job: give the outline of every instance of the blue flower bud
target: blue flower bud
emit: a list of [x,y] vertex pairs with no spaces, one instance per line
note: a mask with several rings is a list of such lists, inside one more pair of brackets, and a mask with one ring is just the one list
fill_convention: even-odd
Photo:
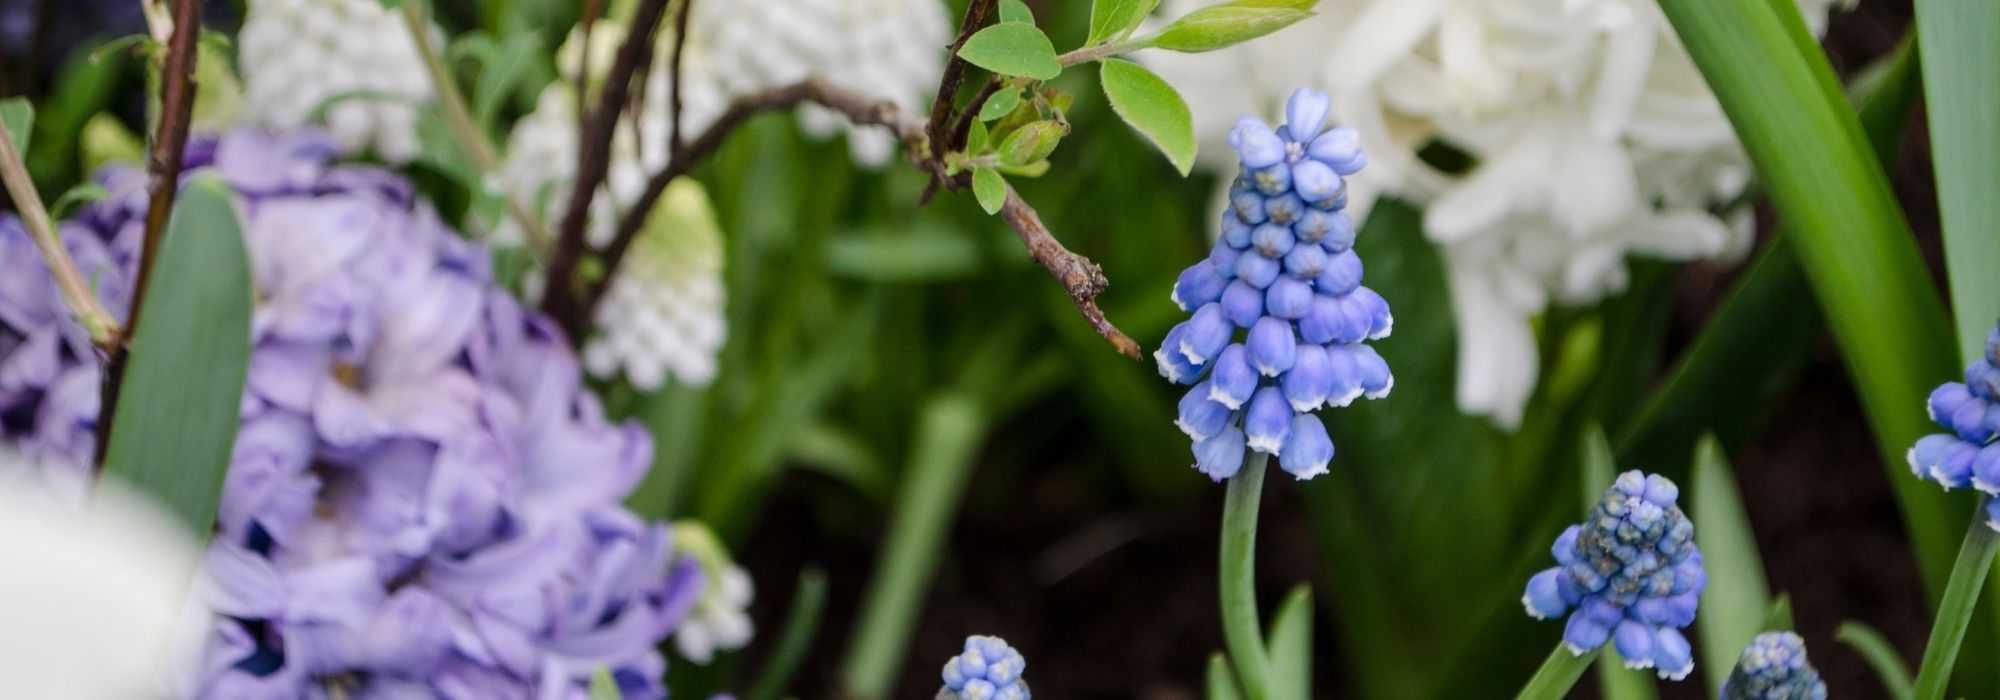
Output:
[[1002,639],[988,636],[973,636],[966,640],[963,652],[946,662],[941,675],[944,683],[938,694],[939,700],[1029,700],[1029,691],[1022,677],[1025,667],[1025,658]]
[[1334,218],[1338,213],[1308,208],[1292,226],[1296,238],[1300,241],[1306,243],[1321,243],[1329,233],[1335,224]]
[[1216,274],[1227,279],[1234,279],[1238,258],[1244,254],[1248,239],[1248,230],[1246,226],[1244,235],[1245,247],[1232,247],[1225,241],[1220,241],[1213,247],[1207,260],[1211,265]]
[[1249,448],[1266,454],[1278,454],[1289,432],[1293,412],[1284,399],[1279,389],[1272,386],[1265,386],[1256,391],[1245,410],[1244,430]]
[[1335,253],[1351,249],[1356,239],[1356,230],[1353,220],[1344,212],[1322,212],[1328,219],[1326,224],[1328,229],[1320,244],[1331,253]]
[[1280,377],[1280,388],[1288,402],[1296,412],[1304,413],[1318,410],[1326,401],[1334,383],[1331,359],[1325,348],[1319,345],[1303,344],[1298,346],[1293,366]]
[[1326,473],[1327,467],[1334,455],[1334,445],[1323,423],[1317,416],[1310,413],[1298,413],[1293,416],[1288,435],[1279,453],[1280,468],[1300,480],[1305,480]]
[[1293,333],[1291,324],[1275,316],[1267,316],[1256,323],[1250,331],[1246,345],[1251,365],[1263,376],[1274,377],[1291,368],[1296,358],[1297,340]]
[[1634,471],[1621,474],[1580,524],[1566,529],[1551,550],[1559,566],[1537,573],[1528,583],[1522,599],[1530,617],[1544,619],[1569,612],[1564,634],[1565,645],[1579,656],[1610,641],[1631,668],[1657,668],[1661,678],[1683,679],[1693,667],[1691,649],[1679,629],[1692,623],[1706,579],[1698,548],[1692,543],[1692,525],[1676,504],[1679,488],[1667,479]]
[[1230,201],[1232,211],[1244,224],[1253,225],[1264,223],[1268,218],[1264,208],[1265,197],[1254,191],[1232,194]]
[[1185,339],[1188,322],[1182,322],[1171,329],[1159,349],[1155,351],[1154,356],[1158,370],[1161,376],[1177,384],[1192,384],[1198,379],[1201,369],[1186,358],[1180,350]]
[[1654,636],[1650,626],[1631,619],[1624,619],[1615,626],[1612,639],[1613,645],[1620,656],[1624,657],[1624,667],[1639,669],[1648,668],[1653,665],[1653,648]]
[[1220,301],[1226,317],[1239,328],[1249,328],[1264,315],[1265,293],[1239,279],[1228,284],[1223,293]]
[[1692,671],[1694,667],[1691,645],[1680,630],[1670,627],[1656,628],[1653,648],[1654,654],[1651,665],[1656,667],[1658,678],[1677,681],[1685,679]]
[[1342,176],[1351,176],[1366,166],[1367,160],[1361,148],[1359,133],[1351,128],[1342,127],[1329,130],[1312,140],[1307,152],[1312,159],[1324,163]]
[[1559,583],[1562,577],[1560,568],[1549,568],[1537,573],[1530,579],[1523,597],[1522,602],[1529,616],[1538,620],[1545,620],[1560,616],[1568,611],[1569,605],[1561,595]]
[[1967,367],[1965,378],[1965,382],[1972,395],[1990,401],[2000,400],[2000,369],[1983,359],[1979,359]]
[[1257,192],[1267,196],[1275,196],[1288,192],[1291,188],[1292,176],[1290,167],[1284,163],[1280,162],[1251,171],[1251,180]]
[[1169,298],[1184,311],[1192,311],[1206,304],[1217,301],[1230,280],[1217,273],[1216,269],[1210,261],[1204,260],[1188,268],[1180,275]]
[[1341,178],[1331,167],[1317,160],[1308,160],[1292,165],[1293,184],[1298,195],[1306,202],[1317,203],[1332,200],[1341,194],[1345,188]]
[[1973,459],[1972,466],[1973,473],[1972,484],[1978,490],[1989,495],[2000,495],[2000,442],[1980,448]]
[[1208,303],[1199,308],[1190,319],[1179,346],[1181,353],[1190,362],[1197,365],[1205,363],[1228,345],[1233,334],[1233,329],[1217,303]]
[[1373,340],[1385,338],[1393,331],[1393,318],[1388,303],[1377,293],[1366,287],[1358,287],[1347,296],[1352,305],[1366,322],[1367,326],[1366,339]]
[[1196,459],[1195,468],[1215,481],[1220,481],[1232,477],[1240,470],[1245,454],[1245,433],[1235,426],[1229,426],[1209,438],[1194,443],[1193,450]]
[[[1281,276],[1265,291],[1265,306],[1271,315],[1281,319],[1294,320],[1302,317],[1309,308],[1314,293],[1311,285],[1295,277]],[[1298,250],[1311,250],[1316,248],[1302,245]]]
[[1803,639],[1791,632],[1766,632],[1759,635],[1743,650],[1730,674],[1723,683],[1720,693],[1722,700],[1827,700],[1827,688],[1817,671],[1809,663]]
[[1365,398],[1378,399],[1386,397],[1393,388],[1394,380],[1388,364],[1372,346],[1356,344],[1343,347],[1343,351],[1352,357],[1358,379]]
[[1346,295],[1356,290],[1363,278],[1363,265],[1358,255],[1349,249],[1327,257],[1326,264],[1314,281],[1317,291],[1323,294],[1337,296]]
[[1252,232],[1252,247],[1263,256],[1274,261],[1286,255],[1295,244],[1295,237],[1289,227],[1273,223],[1268,223],[1257,226]]
[[1246,169],[1254,170],[1280,163],[1285,157],[1285,144],[1270,127],[1254,117],[1246,116],[1240,119],[1228,135],[1228,142],[1239,154],[1241,162]]
[[[1267,199],[1265,203],[1265,210],[1270,223],[1288,227],[1295,223],[1308,209],[1303,201],[1296,195],[1287,193]],[[1290,236],[1292,232],[1288,230],[1286,235]],[[1287,166],[1281,166],[1276,166],[1282,168]]]
[[[1219,242],[1235,249],[1240,250],[1248,247],[1250,239],[1250,234],[1253,224],[1247,222],[1238,215],[1233,204],[1230,208],[1224,211],[1221,217],[1222,223],[1220,231]],[[1258,210],[1261,211],[1261,199]]]
[[1298,320],[1299,333],[1303,341],[1314,344],[1326,344],[1334,342],[1337,335],[1345,325],[1345,316],[1344,309],[1338,298],[1324,294],[1316,294],[1310,304],[1306,314]]
[[[1238,258],[1236,268],[1237,278],[1260,290],[1269,286],[1281,273],[1281,265],[1272,257],[1255,253],[1246,253]],[[1263,230],[1265,226],[1258,229]]]
[[1232,410],[1210,398],[1211,392],[1211,382],[1204,381],[1195,385],[1180,400],[1175,424],[1192,439],[1199,440],[1208,438],[1220,432],[1228,423],[1232,415]]
[[1249,401],[1259,382],[1258,376],[1249,364],[1246,350],[1242,344],[1232,344],[1223,351],[1214,364],[1214,369],[1210,379],[1210,398],[1233,411],[1242,408]]
[[1283,266],[1286,273],[1302,280],[1312,281],[1323,271],[1329,260],[1329,256],[1321,246],[1302,243],[1294,246],[1283,259]]
[[1330,106],[1330,99],[1326,92],[1307,88],[1303,88],[1294,91],[1287,99],[1285,112],[1287,121],[1286,126],[1289,140],[1302,143],[1311,142],[1318,135],[1325,122]]

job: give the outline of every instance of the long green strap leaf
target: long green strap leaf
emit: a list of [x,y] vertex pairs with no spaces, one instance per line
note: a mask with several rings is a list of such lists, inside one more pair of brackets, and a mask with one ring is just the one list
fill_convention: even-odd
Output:
[[1312,671],[1312,594],[1310,585],[1300,584],[1287,595],[1272,625],[1267,642],[1271,668],[1270,682],[1272,698],[1276,700],[1310,700]]
[[1980,355],[1986,335],[2000,315],[2000,275],[1994,274],[1993,265],[2000,260],[2000,200],[1993,191],[2000,178],[2000,86],[2000,3],[1992,0],[1920,0],[1914,5],[1923,61],[1923,79],[1947,269],[1961,357],[1968,362]]
[[213,175],[202,175],[183,186],[168,225],[135,332],[104,461],[106,473],[155,498],[205,541],[212,526],[236,436],[250,347],[251,286],[248,260],[229,188]]
[[1914,695],[1913,685],[1905,663],[1888,640],[1871,626],[1855,621],[1842,622],[1835,632],[1835,638],[1851,647],[1874,671],[1892,700],[1910,700]]
[[1940,595],[1952,560],[1952,540],[1964,521],[1963,509],[1951,507],[1944,493],[1909,476],[1901,463],[1903,450],[1930,429],[1920,407],[1937,379],[1954,374],[1948,344],[1950,328],[1886,178],[1870,152],[1857,116],[1825,88],[1834,81],[1825,57],[1817,51],[1801,51],[1795,40],[1804,24],[1790,3],[1717,3],[1700,0],[1661,0],[1661,6],[1726,111],[1779,212],[1792,227],[1792,240],[1856,382],[1913,539],[1929,592]]
[[820,625],[827,587],[827,579],[823,572],[815,568],[808,568],[800,576],[790,609],[781,629],[777,643],[756,683],[745,697],[749,700],[778,700],[802,664]]
[[1691,500],[1696,540],[1705,560],[1710,583],[1702,590],[1697,624],[1709,687],[1718,688],[1731,672],[1733,658],[1760,632],[1765,630],[1771,606],[1768,584],[1741,497],[1736,487],[1734,473],[1718,441],[1712,436],[1701,439],[1692,469]]

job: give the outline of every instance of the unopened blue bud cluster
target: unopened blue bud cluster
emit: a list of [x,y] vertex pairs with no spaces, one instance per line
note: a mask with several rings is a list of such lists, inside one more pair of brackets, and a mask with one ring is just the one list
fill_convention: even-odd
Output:
[[1629,471],[1619,476],[1582,523],[1569,527],[1556,541],[1551,551],[1559,564],[1530,578],[1523,601],[1529,615],[1544,620],[1570,613],[1562,639],[1572,653],[1581,655],[1611,641],[1629,668],[1656,668],[1661,678],[1682,679],[1694,668],[1690,644],[1680,630],[1693,622],[1705,580],[1702,557],[1693,539],[1694,525],[1677,506],[1678,486],[1664,477]]
[[[1947,382],[1932,392],[1927,403],[1930,419],[1950,432],[1930,435],[1919,439],[1908,453],[1908,462],[1914,474],[1950,489],[1971,486],[1986,494],[2000,496],[2000,444],[1996,444],[1996,437],[2000,437],[2000,328],[1995,328],[1987,338],[1984,356],[1968,365],[1963,382]],[[2000,499],[1990,499],[1987,506],[1988,526],[2000,531]]]
[[1025,667],[1025,658],[1000,637],[974,635],[967,638],[961,654],[946,661],[942,671],[944,685],[936,696],[940,700],[1029,700],[1031,696],[1027,685],[1022,678]]
[[1346,180],[1367,163],[1355,131],[1345,128],[1323,129],[1330,103],[1326,93],[1301,88],[1287,100],[1286,125],[1273,129],[1253,116],[1241,119],[1228,136],[1244,168],[1230,190],[1229,206],[1221,218],[1221,235],[1210,256],[1183,271],[1173,290],[1172,300],[1192,317],[1171,329],[1155,356],[1162,376],[1193,387],[1180,402],[1176,424],[1194,440],[1195,467],[1218,482],[1238,472],[1248,449],[1278,456],[1281,468],[1303,480],[1326,472],[1335,447],[1316,411],[1323,406],[1346,406],[1359,397],[1380,398],[1389,394],[1394,380],[1385,360],[1364,341],[1387,337],[1393,324],[1389,306],[1379,294],[1361,285],[1363,263],[1354,251],[1355,225],[1346,213]]
[[1791,632],[1766,632],[1757,636],[1741,655],[1735,667],[1722,686],[1720,695],[1723,700],[1826,700],[1829,691],[1819,674],[1808,662],[1803,639]]

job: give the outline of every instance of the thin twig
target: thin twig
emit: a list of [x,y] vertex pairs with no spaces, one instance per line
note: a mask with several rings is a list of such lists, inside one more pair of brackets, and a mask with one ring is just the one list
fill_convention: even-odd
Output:
[[1032,258],[1061,283],[1074,305],[1096,332],[1112,344],[1117,351],[1135,360],[1140,359],[1140,345],[1110,323],[1094,300],[1108,287],[1109,283],[1100,266],[1086,257],[1068,250],[1049,232],[1036,211],[1009,185],[1000,214],[1015,231]]
[[604,83],[597,108],[588,116],[586,138],[580,143],[578,165],[548,270],[543,309],[558,319],[573,319],[581,306],[576,281],[577,268],[584,252],[586,224],[592,198],[608,172],[611,146],[616,126],[630,90],[630,80],[640,66],[651,62],[655,37],[669,0],[641,0],[631,28]]
[[115,343],[120,334],[116,319],[104,308],[62,243],[59,234],[34,186],[19,149],[4,129],[0,129],[0,178],[52,275],[65,302],[89,333],[92,340],[100,349],[107,350]]
[[680,0],[675,26],[670,59],[670,87],[669,91],[670,105],[670,137],[669,144],[671,153],[678,153],[684,144],[683,137],[682,115],[683,73],[682,66],[688,34],[689,20],[693,0]]
[[593,31],[603,0],[584,0],[578,22],[580,30],[579,47],[575,81],[579,87],[576,91],[574,108],[578,124],[578,140],[579,144],[586,135],[589,93],[587,89],[591,62]]
[[[953,109],[967,63],[957,56],[966,41],[982,27],[997,0],[972,0],[962,20],[958,35],[950,47],[948,57],[932,107],[927,129],[930,143],[939,148],[948,143],[945,130]],[[932,154],[928,157],[941,157],[941,154]]]
[[[502,166],[496,149],[474,118],[451,72],[431,39],[428,20],[422,7],[422,0],[406,0],[403,9],[404,20],[412,41],[428,74],[449,131],[457,143],[474,161],[475,166],[483,176],[498,172]],[[508,214],[524,230],[529,247],[545,255],[553,241],[553,235],[543,221],[509,188],[503,188],[502,195]]]

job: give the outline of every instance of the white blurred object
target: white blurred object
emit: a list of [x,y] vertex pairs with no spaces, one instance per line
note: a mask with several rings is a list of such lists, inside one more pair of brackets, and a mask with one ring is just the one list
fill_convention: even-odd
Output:
[[[1752,173],[1728,121],[1653,0],[1321,0],[1314,17],[1265,38],[1225,50],[1195,55],[1145,51],[1140,57],[1183,92],[1194,113],[1202,165],[1227,173],[1237,168],[1224,138],[1245,108],[1275,117],[1291,88],[1315,85],[1333,94],[1335,119],[1360,131],[1371,165],[1350,181],[1350,207],[1363,219],[1378,196],[1389,195],[1426,205],[1424,231],[1444,256],[1459,329],[1458,405],[1509,429],[1517,427],[1536,383],[1539,360],[1531,320],[1550,303],[1589,304],[1625,289],[1628,253],[1671,260],[1740,259],[1752,241],[1748,213],[1722,218],[1713,211],[1742,194]],[[1472,156],[1477,165],[1465,173],[1445,173],[1417,158],[1417,150],[1439,140]],[[1852,0],[1797,0],[1815,34],[1821,32],[1831,9]],[[1159,16],[1174,17],[1208,3],[1204,0],[1166,0]]]
[[[718,650],[733,650],[745,647],[752,637],[753,629],[747,610],[753,596],[751,579],[745,571],[732,563],[722,562],[717,570],[708,571],[709,581],[696,604],[674,633],[674,643],[681,656],[698,664],[708,664]],[[704,569],[708,569],[709,563],[704,561]]]
[[415,103],[432,99],[431,85],[402,18],[376,0],[249,0],[243,26],[238,36],[239,62],[245,85],[245,113],[252,123],[285,130],[313,123],[316,111],[325,106],[322,125],[348,150],[370,149],[388,163],[405,163],[417,155],[420,147],[416,131],[418,112]]
[[47,488],[18,456],[0,447],[0,684],[8,697],[119,700],[176,697],[174,685],[189,666],[199,640],[200,626],[188,622],[206,618],[186,608],[200,552],[183,527],[151,502],[108,480],[97,485],[86,503]]
[[647,391],[662,387],[668,375],[689,386],[704,386],[715,377],[717,354],[726,335],[720,230],[704,189],[693,179],[681,178],[669,184],[642,232],[627,253],[621,269],[596,311],[597,333],[587,341],[582,354],[583,364],[595,377],[610,377],[622,372],[634,386]]

